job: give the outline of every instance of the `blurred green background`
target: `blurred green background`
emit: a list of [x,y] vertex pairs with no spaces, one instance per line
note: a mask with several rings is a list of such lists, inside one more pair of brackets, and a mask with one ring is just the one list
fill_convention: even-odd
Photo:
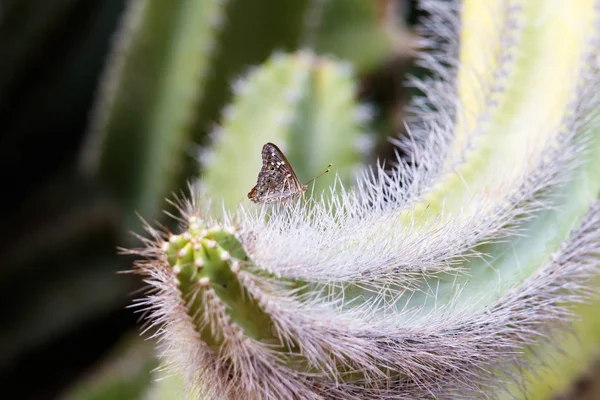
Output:
[[[358,79],[357,98],[376,110],[365,130],[370,131],[374,149],[361,162],[393,156],[393,149],[385,137],[401,132],[402,108],[410,94],[401,87],[406,73],[421,74],[410,62],[409,51],[419,13],[414,0],[339,0],[283,2],[279,0],[231,1],[59,0],[5,0],[0,3],[0,180],[3,194],[0,210],[0,387],[4,398],[35,399],[67,398],[122,399],[145,398],[155,364],[152,341],[139,339],[141,316],[128,307],[143,285],[137,277],[117,273],[131,268],[132,258],[117,255],[117,248],[139,245],[129,231],[140,231],[135,211],[150,221],[165,220],[159,211],[173,191],[186,190],[186,183],[198,175],[199,146],[211,147],[210,131],[222,121],[223,110],[232,97],[232,84],[277,51],[292,52],[306,47],[350,62]],[[156,131],[151,125],[164,89],[157,83],[168,72],[185,88],[167,105],[179,111],[180,96],[189,108],[180,120],[165,121],[170,130]],[[190,62],[204,69],[203,79],[183,76],[171,68],[170,57],[177,51],[192,58]],[[218,16],[205,31],[183,31],[179,26],[198,26],[188,11],[197,9]],[[103,92],[116,82],[105,70],[121,61],[123,66],[112,101],[122,113],[112,111]],[[145,4],[141,26],[123,29],[125,11]],[[194,45],[204,40],[208,47],[194,57]],[[105,112],[104,126],[93,125],[99,118],[94,109]],[[319,170],[303,170],[303,181]],[[248,181],[247,192],[255,184]]]

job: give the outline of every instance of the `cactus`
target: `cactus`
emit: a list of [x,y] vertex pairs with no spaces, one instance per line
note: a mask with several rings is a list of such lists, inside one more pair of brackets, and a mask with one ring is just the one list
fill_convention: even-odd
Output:
[[[573,2],[478,1],[452,2],[428,0],[421,3],[430,15],[424,24],[422,65],[432,70],[429,78],[411,81],[424,95],[413,102],[408,135],[395,140],[399,155],[393,168],[379,165],[361,175],[351,189],[341,184],[326,198],[258,208],[244,205],[233,208],[240,196],[232,190],[243,184],[232,181],[233,188],[221,189],[225,161],[236,172],[246,168],[245,160],[227,156],[227,150],[246,139],[256,151],[264,136],[243,137],[244,128],[256,132],[252,119],[261,125],[295,104],[278,101],[285,89],[301,87],[312,68],[293,56],[283,75],[269,61],[252,75],[275,95],[258,104],[249,93],[238,92],[215,149],[215,163],[206,165],[199,185],[204,191],[178,203],[182,231],[176,235],[148,227],[147,248],[132,251],[146,259],[135,266],[151,285],[151,294],[140,302],[159,329],[164,363],[186,378],[188,387],[209,398],[471,398],[539,394],[544,366],[535,355],[548,349],[558,351],[565,327],[584,333],[597,317],[586,314],[585,324],[571,324],[581,301],[594,301],[600,269],[600,202],[600,131],[599,126],[598,5],[588,0]],[[223,216],[206,211],[206,197],[229,199]],[[331,111],[330,120],[349,121],[346,107]],[[554,389],[564,389],[577,370],[553,382]],[[288,124],[274,125],[273,136],[284,138]],[[251,116],[242,112],[247,101],[261,105]],[[598,342],[598,335],[589,338],[590,349]],[[305,133],[303,141],[316,142]]]
[[[169,192],[182,173],[184,148],[191,134],[194,110],[202,95],[201,84],[207,73],[216,35],[221,24],[225,1],[183,1],[172,4],[149,0],[137,0],[129,3],[119,34],[118,48],[106,71],[101,93],[94,114],[90,135],[81,159],[83,169],[109,183],[110,192],[128,208],[134,207],[143,215],[153,215],[157,213],[161,196]],[[127,217],[126,225],[131,226],[131,218]]]

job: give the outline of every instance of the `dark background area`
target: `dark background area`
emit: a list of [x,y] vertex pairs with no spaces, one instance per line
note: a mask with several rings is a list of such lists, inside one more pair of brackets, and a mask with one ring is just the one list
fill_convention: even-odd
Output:
[[[30,399],[51,399],[116,342],[123,332],[135,324],[137,317],[124,307],[130,302],[129,294],[140,283],[115,271],[127,268],[127,261],[115,257],[118,234],[110,203],[99,187],[78,173],[77,162],[99,79],[125,2],[117,0],[94,0],[90,1],[10,1],[5,3],[0,26],[0,166],[3,197],[0,213],[0,313],[3,317],[0,339],[0,387],[17,398]],[[86,294],[81,285],[90,281],[103,282],[97,288]],[[104,290],[108,293],[95,300],[88,299]]]

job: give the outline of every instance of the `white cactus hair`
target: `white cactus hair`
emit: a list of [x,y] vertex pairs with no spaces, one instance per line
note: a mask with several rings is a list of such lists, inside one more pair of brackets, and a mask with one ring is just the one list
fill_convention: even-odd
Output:
[[[191,315],[161,248],[167,237],[164,232],[148,227],[147,248],[133,252],[146,258],[135,265],[152,290],[138,305],[148,312],[149,323],[156,327],[167,369],[187,375],[191,387],[201,387],[208,398],[304,398],[365,399],[465,398],[495,397],[508,381],[520,381],[516,368],[528,366],[521,355],[530,346],[557,339],[555,328],[568,326],[572,316],[567,305],[587,300],[591,290],[591,279],[600,273],[600,203],[595,202],[548,263],[493,301],[465,300],[462,281],[469,274],[461,265],[472,259],[487,260],[480,245],[499,241],[509,236],[525,234],[521,226],[539,212],[554,207],[559,188],[570,180],[569,172],[585,156],[590,130],[598,125],[593,112],[600,104],[599,75],[590,55],[568,111],[543,150],[519,177],[518,184],[493,197],[476,192],[460,211],[425,222],[409,219],[407,224],[391,223],[423,199],[436,183],[468,158],[467,154],[486,122],[486,116],[496,103],[485,95],[502,90],[502,80],[511,60],[503,54],[511,51],[514,36],[519,34],[518,10],[507,1],[505,23],[500,28],[508,39],[496,56],[498,68],[493,85],[481,88],[485,104],[482,116],[469,131],[461,157],[448,163],[443,155],[454,138],[456,121],[462,112],[455,90],[460,3],[456,1],[430,0],[420,2],[430,15],[423,23],[425,48],[442,43],[445,48],[421,53],[420,63],[435,73],[425,81],[411,80],[425,95],[413,102],[408,136],[394,141],[398,148],[398,161],[391,170],[379,165],[362,175],[353,189],[342,188],[339,181],[329,197],[275,208],[240,207],[234,215],[225,213],[221,224],[235,226],[237,236],[252,262],[236,273],[246,291],[272,319],[276,337],[283,343],[295,343],[308,366],[304,371],[285,364],[270,346],[245,336],[240,327],[226,315],[225,306],[211,290],[198,292],[209,306],[201,317]],[[197,216],[210,221],[199,197],[178,201],[183,229]],[[217,353],[202,343],[193,319],[197,317],[224,340]],[[439,281],[454,275],[450,299],[438,300]],[[304,282],[303,291],[284,282]]]

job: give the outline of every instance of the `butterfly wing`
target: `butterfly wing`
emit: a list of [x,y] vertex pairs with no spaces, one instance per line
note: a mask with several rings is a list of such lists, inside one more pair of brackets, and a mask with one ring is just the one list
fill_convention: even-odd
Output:
[[283,153],[277,146],[272,143],[266,143],[262,149],[262,167],[258,177],[256,186],[248,194],[248,198],[257,203],[272,203],[296,198],[305,191],[305,187],[300,184],[294,171],[289,162]]
[[257,185],[253,187],[251,191],[247,195],[249,199],[253,199],[257,196],[258,192],[258,188],[257,190],[258,185],[257,183]]
[[262,150],[263,164],[263,169],[267,169],[273,166],[275,171],[279,171],[296,188],[300,190],[302,186],[299,181],[290,163],[282,151],[274,144],[269,142],[264,145]]

